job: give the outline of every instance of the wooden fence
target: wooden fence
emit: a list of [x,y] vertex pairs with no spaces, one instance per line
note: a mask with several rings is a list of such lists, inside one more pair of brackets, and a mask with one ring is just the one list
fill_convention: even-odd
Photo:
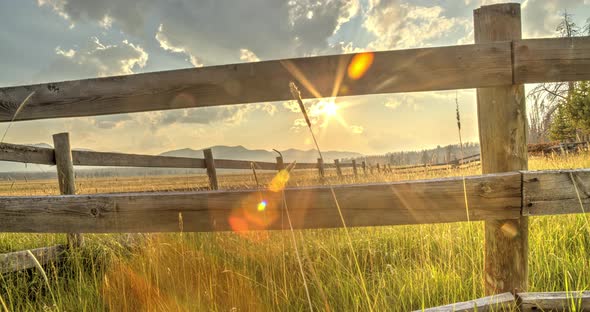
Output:
[[[291,100],[289,84],[292,80],[301,85],[303,98],[477,88],[478,118],[483,176],[388,183],[341,185],[333,188],[347,226],[371,226],[485,220],[485,292],[490,295],[527,289],[528,271],[528,216],[586,212],[590,207],[590,171],[582,170],[527,172],[526,111],[523,83],[589,80],[590,76],[590,38],[521,39],[520,4],[496,4],[474,10],[475,44],[372,53],[373,63],[362,78],[345,76],[346,68],[352,61],[354,54],[302,58],[197,68],[171,71],[4,88],[0,89],[0,121],[87,116],[233,104]],[[0,197],[0,231],[38,233],[60,232],[83,233],[162,231],[220,231],[237,230],[229,220],[238,217],[257,218],[257,214],[264,214],[264,221],[251,223],[238,230],[255,230],[284,229],[276,219],[281,210],[288,209],[296,229],[343,227],[329,186],[290,188],[280,192],[268,190],[222,191],[212,179],[211,191],[194,193],[166,193],[70,195],[71,191],[63,187],[61,196],[25,197]],[[176,159],[136,155],[123,157],[119,154],[72,151],[59,157],[50,151],[31,148],[31,152],[13,152],[14,160],[38,161],[67,169],[58,177],[65,183],[71,178],[69,168],[75,164],[123,166],[170,166],[206,168],[211,177],[217,168],[234,166],[249,169],[251,163],[212,159],[207,151],[204,159]],[[328,165],[321,162],[315,165],[321,174]],[[276,163],[261,165],[270,170],[277,170]],[[506,235],[503,229],[509,226],[513,235]],[[266,209],[256,209],[262,200]],[[588,304],[588,295],[583,295],[583,304]],[[26,105],[20,105],[28,97]],[[286,205],[281,204],[284,195]]]

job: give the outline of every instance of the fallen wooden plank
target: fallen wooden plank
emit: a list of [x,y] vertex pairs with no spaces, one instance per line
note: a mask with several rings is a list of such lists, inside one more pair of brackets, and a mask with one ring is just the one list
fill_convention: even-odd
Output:
[[500,294],[469,301],[450,304],[448,305],[430,308],[422,310],[416,310],[415,312],[421,311],[428,312],[471,312],[504,311],[516,311],[516,301],[514,295],[508,292]]
[[556,292],[534,293],[519,293],[518,296],[519,307],[521,312],[534,311],[590,311],[590,291],[577,291],[573,292]]
[[[68,232],[101,233],[114,232],[164,232],[185,231],[189,232],[245,230],[285,229],[288,223],[281,219],[282,201],[282,192],[246,190],[242,191],[215,191],[191,193],[160,193],[114,194],[24,197],[0,197],[0,232],[28,232],[35,233]],[[374,226],[468,221],[468,214],[471,221],[495,218],[509,219],[520,217],[521,195],[521,173],[515,172],[465,178],[469,210],[466,209],[462,178],[453,178],[389,183],[344,185],[334,186],[334,191],[347,226]],[[285,189],[285,201],[295,229],[332,228],[342,226],[337,207],[328,186]]]
[[564,214],[590,212],[590,169],[579,169],[575,170],[539,171],[523,172],[523,215],[527,216],[544,215]]
[[515,84],[549,82],[590,80],[590,37],[575,37],[569,38],[533,39],[517,41],[514,42],[514,74]]
[[[36,267],[35,261],[25,249],[24,251],[20,251],[3,254],[0,254],[0,274],[8,273]],[[57,261],[64,251],[66,246],[59,245],[55,246],[32,249],[30,251],[41,265],[45,265]]]
[[21,145],[5,143],[0,143],[0,160],[17,162],[38,164],[55,165],[54,149],[50,148],[45,148],[25,145]]
[[[349,76],[346,71],[355,54],[312,57],[185,69],[150,73],[23,86],[0,88],[0,121],[21,120],[100,115],[235,104],[292,100],[288,82],[294,81],[299,84],[303,98],[309,98],[402,92],[459,89],[505,85],[512,84],[511,42],[498,42],[482,44],[377,52],[373,53],[373,60],[362,77]],[[34,93],[18,115],[14,116],[22,101],[33,92]]]

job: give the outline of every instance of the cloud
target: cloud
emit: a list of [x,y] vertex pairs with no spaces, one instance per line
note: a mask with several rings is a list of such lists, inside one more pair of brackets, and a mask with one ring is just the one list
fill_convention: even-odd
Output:
[[[526,0],[522,3],[523,37],[544,37],[555,36],[555,29],[562,19],[562,15],[566,9],[570,13],[575,13],[580,6],[589,5],[590,2],[583,0]],[[585,15],[583,18],[587,18]]]
[[312,0],[290,1],[263,0],[241,1],[226,0],[208,1],[177,0],[172,3],[149,0],[128,1],[116,0],[97,1],[91,0],[38,0],[38,5],[50,7],[59,15],[75,24],[84,21],[92,21],[104,28],[117,27],[127,34],[144,38],[153,38],[153,34],[146,34],[146,20],[151,16],[160,23],[155,36],[163,49],[171,52],[184,53],[193,65],[229,63],[235,61],[241,54],[235,55],[242,49],[246,49],[261,59],[277,58],[317,54],[329,48],[328,39],[344,24],[358,14],[360,9],[359,0],[334,0],[318,1]]
[[132,74],[136,68],[141,68],[146,65],[148,58],[148,53],[144,51],[141,47],[125,40],[118,44],[104,44],[96,37],[91,37],[84,47],[76,49],[64,49],[58,46],[55,50],[56,58],[47,68],[36,75],[35,81],[47,81],[66,80],[107,76],[118,75]]
[[363,26],[368,32],[374,35],[375,39],[366,46],[370,50],[383,50],[413,48],[432,45],[436,40],[455,37],[462,37],[468,30],[471,26],[471,19],[455,17],[448,17],[444,15],[444,9],[440,6],[433,6],[429,7],[413,5],[396,0],[388,0],[378,1],[371,1],[364,21]]
[[98,22],[104,28],[109,28],[114,24],[118,25],[122,30],[131,35],[140,36],[143,31],[147,14],[158,2],[154,0],[126,1],[118,0],[103,0],[99,1],[89,0],[37,0],[38,6],[47,6],[74,25],[79,22],[88,21]]
[[387,98],[385,102],[385,106],[393,110],[406,110],[419,111],[423,109],[422,103],[428,98],[430,98],[429,101],[437,97],[431,93],[425,93],[421,94],[397,94],[391,95]]
[[165,126],[177,123],[182,124],[198,124],[205,125],[221,123],[225,125],[237,125],[243,122],[249,114],[256,111],[263,112],[269,115],[274,115],[276,108],[273,104],[266,103],[254,104],[236,105],[217,107],[211,107],[184,109],[168,111],[152,112],[150,119],[150,124]]
[[133,118],[128,114],[119,114],[115,115],[101,116],[90,118],[90,123],[95,126],[102,129],[110,129],[122,127],[126,122],[133,120]]
[[251,51],[247,49],[240,49],[240,60],[248,62],[257,62],[261,60]]
[[193,66],[198,67],[202,67],[204,66],[198,58],[194,55],[189,52],[181,43],[175,42],[171,42],[171,39],[167,36],[163,30],[163,26],[161,23],[155,36],[156,39],[159,43],[161,48],[168,51],[175,53],[182,53],[188,56],[188,60]]

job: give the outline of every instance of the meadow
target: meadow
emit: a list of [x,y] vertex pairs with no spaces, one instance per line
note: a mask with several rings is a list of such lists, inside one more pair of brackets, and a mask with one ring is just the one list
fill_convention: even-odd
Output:
[[[338,229],[228,233],[86,234],[86,247],[70,252],[64,262],[46,267],[44,272],[32,270],[0,276],[0,310],[19,311],[299,311],[312,309],[322,311],[408,311],[483,297],[483,222]],[[579,214],[530,218],[529,291],[590,290],[590,226],[588,215]],[[78,179],[76,186],[79,194],[114,192],[192,190],[207,189],[207,176],[178,176]],[[469,168],[435,171],[415,170],[404,173],[376,173],[355,178],[349,170],[342,179],[330,171],[325,183],[335,184],[394,181],[481,174],[478,165]],[[0,253],[65,243],[65,234],[10,234],[0,234]],[[0,183],[0,195],[49,195],[58,193],[57,180],[38,180],[32,181],[7,181]],[[534,170],[569,168],[590,168],[590,155],[587,151],[580,154],[529,158],[529,169]],[[244,189],[258,187],[251,173],[219,175],[221,189]],[[318,185],[317,171],[293,171],[288,186]],[[259,172],[258,177],[262,187],[269,183],[274,174]]]

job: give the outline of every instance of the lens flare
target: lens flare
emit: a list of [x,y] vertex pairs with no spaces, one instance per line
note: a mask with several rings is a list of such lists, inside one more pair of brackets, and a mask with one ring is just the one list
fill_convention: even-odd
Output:
[[262,201],[258,204],[257,209],[260,213],[261,212],[265,210],[267,205],[267,202],[263,200],[264,201]]
[[348,67],[348,75],[350,79],[356,80],[360,79],[366,73],[373,63],[374,59],[374,52],[365,52],[363,53],[358,53],[353,57],[351,62]]
[[505,236],[509,238],[513,238],[517,236],[518,234],[518,230],[515,225],[508,222],[505,222],[500,228],[502,232]]
[[290,175],[288,171],[286,170],[281,170],[271,181],[269,185],[269,190],[273,192],[278,192],[282,191],[285,187],[289,179]]

